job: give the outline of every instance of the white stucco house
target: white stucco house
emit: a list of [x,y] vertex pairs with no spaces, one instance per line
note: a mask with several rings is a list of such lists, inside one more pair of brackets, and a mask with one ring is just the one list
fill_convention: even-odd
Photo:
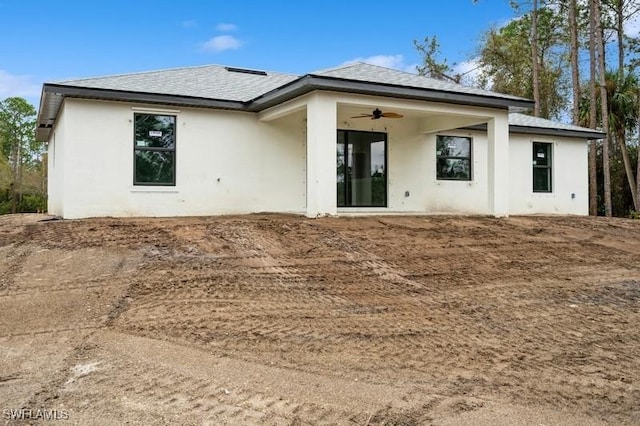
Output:
[[588,213],[587,141],[604,137],[597,131],[526,116],[512,111],[533,107],[530,100],[450,83],[371,65],[359,63],[300,76],[212,65],[47,83],[43,87],[38,117],[37,139],[48,143],[49,213],[68,218],[107,216],[173,216],[276,212],[298,213],[313,217],[322,215],[403,213],[410,214],[441,213],[485,214],[499,216],[542,213],[583,215]]

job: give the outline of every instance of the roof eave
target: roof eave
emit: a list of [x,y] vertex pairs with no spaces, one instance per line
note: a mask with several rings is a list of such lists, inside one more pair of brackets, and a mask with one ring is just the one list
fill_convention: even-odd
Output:
[[[606,134],[595,130],[588,131],[552,128],[536,127],[516,125],[509,125],[509,133],[522,134],[543,135],[582,138],[592,140],[596,140],[604,138]],[[464,127],[467,130],[475,130],[486,131],[487,127],[485,123],[479,125]]]
[[204,98],[179,95],[150,93],[146,92],[138,92],[119,90],[80,87],[46,83],[43,90],[50,93],[56,93],[60,95],[78,98],[89,98],[105,100],[130,101],[187,106],[193,106],[226,109],[245,109],[246,102],[238,101]]
[[534,102],[527,99],[518,99],[488,96],[402,86],[345,79],[308,74],[286,85],[272,91],[253,100],[249,105],[249,110],[258,112],[314,90],[323,90],[390,97],[438,102],[496,108],[507,108],[512,107],[533,108]]
[[587,138],[585,139],[594,140],[603,139],[606,135],[606,133],[595,130],[587,131],[567,129],[522,126],[516,125],[510,125],[510,132],[515,133],[525,134],[548,135],[570,137]]
[[[139,92],[71,86],[61,84],[45,83],[43,87],[40,108],[37,119],[38,127],[36,131],[36,139],[40,141],[48,140],[51,129],[57,119],[62,101],[66,97],[143,103],[193,107],[209,108],[246,111],[247,102],[193,97],[187,96]],[[52,100],[52,96],[58,97],[60,100]],[[47,103],[51,104],[50,110],[46,108]],[[47,117],[43,117],[44,111],[48,112]]]
[[[50,119],[43,117],[45,111],[49,111],[46,108],[47,94],[45,90],[45,85],[43,85],[36,120],[37,125],[35,135],[37,141],[43,142],[48,141],[50,133],[57,119],[57,115],[59,107],[59,105],[56,106],[55,111],[55,116]],[[51,114],[45,114],[48,116]]]

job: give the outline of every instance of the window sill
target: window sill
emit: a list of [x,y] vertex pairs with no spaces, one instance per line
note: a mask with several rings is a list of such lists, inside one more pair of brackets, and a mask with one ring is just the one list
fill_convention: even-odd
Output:
[[337,210],[338,213],[356,213],[385,212],[389,210],[389,208],[387,207],[338,207]]
[[540,198],[555,198],[555,196],[556,194],[552,192],[533,192],[533,197]]
[[477,182],[473,180],[456,180],[450,179],[452,180],[437,180],[433,181],[435,186],[450,185],[465,185],[469,187],[471,187],[475,186]]
[[174,187],[162,186],[138,186],[130,188],[130,193],[161,193],[176,194],[180,192],[179,190]]

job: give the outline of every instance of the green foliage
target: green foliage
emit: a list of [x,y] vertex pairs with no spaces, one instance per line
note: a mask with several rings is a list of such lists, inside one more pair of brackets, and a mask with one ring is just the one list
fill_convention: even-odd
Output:
[[[634,132],[638,124],[638,117],[640,113],[640,81],[635,73],[627,73],[621,79],[618,72],[609,70],[605,75],[605,81],[607,96],[609,117],[609,124],[611,132],[618,135],[627,131]],[[582,91],[582,97],[580,101],[579,114],[579,125],[586,127],[590,126],[589,120],[590,94],[586,86]],[[601,100],[600,91],[596,91],[596,96],[597,126],[601,128],[602,118],[600,104]]]
[[640,38],[627,38],[627,47],[630,54],[629,64],[629,69],[635,70],[640,67]]
[[4,155],[0,152],[0,194],[8,190],[11,182],[11,169],[7,160]]
[[25,194],[22,198],[19,207],[19,211],[25,213],[31,213],[46,212],[46,198],[41,194]]
[[[23,213],[41,213],[47,211],[47,202],[46,197],[41,194],[24,194],[18,205],[18,212]],[[0,215],[6,214],[10,214],[12,209],[12,204],[9,198],[0,196]]]
[[[501,27],[488,30],[481,41],[477,57],[473,58],[479,65],[480,74],[474,84],[495,91],[533,99],[533,71],[535,62],[539,67],[540,115],[547,118],[567,120],[568,107],[574,103],[569,97],[573,82],[568,61],[571,49],[569,11],[571,5],[568,0],[508,0],[511,7],[520,16]],[[640,16],[640,0],[600,0],[600,14],[595,20],[602,28],[606,64],[619,71],[605,73],[609,129],[610,171],[613,215],[626,216],[633,207],[631,188],[633,177],[627,177],[627,170],[633,170],[629,175],[637,174],[637,148],[640,143],[640,85],[638,74],[640,63],[640,37],[631,37],[627,25]],[[576,79],[588,80],[591,65],[587,59],[589,46],[592,2],[578,0],[576,4],[576,22],[579,68]],[[454,72],[445,60],[439,60],[439,45],[436,37],[426,37],[423,43],[413,42],[425,61],[420,69],[421,74],[435,77]],[[592,95],[587,81],[580,85],[579,117],[580,125],[589,127],[589,100],[596,99],[597,127],[601,127],[600,89]],[[603,197],[602,142],[597,142],[597,180],[599,212],[603,212]],[[541,6],[537,8],[536,31],[532,31],[532,6],[537,3]],[[537,61],[532,59],[532,35],[536,33]],[[626,170],[623,153],[628,153]],[[453,79],[459,81],[459,75]]]
[[35,141],[36,109],[24,99],[17,97],[10,97],[0,101],[0,214],[16,212],[29,212],[46,211],[45,169],[43,159],[45,148],[43,144]]
[[[627,180],[623,162],[621,156],[620,150],[612,150],[612,157],[610,161],[610,173],[612,200],[612,214],[616,217],[628,217],[630,211],[634,210],[633,200]],[[598,143],[596,148],[597,154],[597,170],[596,174],[598,185],[598,215],[604,215],[603,171],[602,166],[602,144]],[[632,164],[636,164],[638,152],[636,146],[629,146],[628,149],[630,159]]]
[[624,74],[621,79],[618,72],[614,72],[608,71],[605,76],[607,92],[609,117],[609,124],[612,131],[618,134],[622,134],[626,131],[633,131],[637,125],[637,120],[639,112],[639,106],[638,97],[640,93],[640,85],[637,75],[630,73]]
[[34,135],[35,127],[35,120],[36,112],[35,108],[24,99],[17,97],[9,97],[0,102],[0,140],[2,144],[1,150],[5,157],[11,162],[16,153],[20,148],[26,151],[36,148]]
[[[499,29],[491,29],[485,34],[480,53],[481,74],[478,83],[483,87],[489,87],[495,91],[533,99],[533,65],[531,55],[531,33],[532,23],[531,14],[528,13]],[[564,70],[566,66],[564,57],[561,50],[564,40],[563,22],[562,17],[550,8],[544,7],[539,9],[537,14],[538,28],[537,34],[540,71],[540,108],[541,116],[547,118],[557,118],[567,104],[568,82]]]
[[460,83],[461,75],[458,74],[454,75],[454,71],[452,67],[447,64],[447,59],[439,60],[438,57],[440,54],[440,46],[436,36],[430,37],[428,36],[424,38],[423,42],[413,41],[415,47],[422,56],[422,65],[417,66],[418,74],[424,76],[441,80],[445,80],[452,81],[456,83]]

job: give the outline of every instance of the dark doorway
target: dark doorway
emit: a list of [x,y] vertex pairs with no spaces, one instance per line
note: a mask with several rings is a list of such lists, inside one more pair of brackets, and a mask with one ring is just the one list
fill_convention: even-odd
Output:
[[387,133],[343,130],[338,130],[337,139],[337,207],[387,207],[387,202]]

